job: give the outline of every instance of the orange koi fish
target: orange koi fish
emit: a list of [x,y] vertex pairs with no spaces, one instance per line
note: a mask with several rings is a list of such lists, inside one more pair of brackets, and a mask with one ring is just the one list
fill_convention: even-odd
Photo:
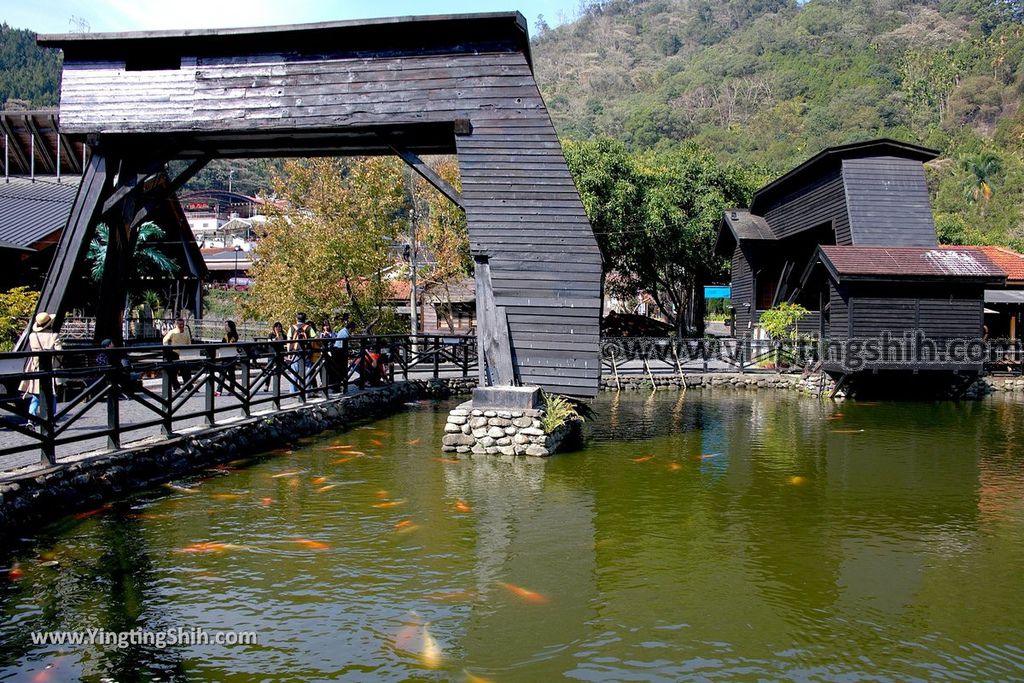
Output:
[[354,445],[345,445],[333,445],[326,448],[326,450],[337,450],[342,451],[354,449]]
[[229,550],[238,550],[243,548],[243,546],[232,544],[217,542],[200,542],[177,550],[178,553],[193,554],[205,553],[222,552]]
[[383,442],[377,439],[371,439],[370,442],[373,446],[380,447],[384,446]]
[[83,520],[109,510],[112,506],[110,504],[106,504],[98,508],[92,510],[79,512],[72,515],[75,520]]
[[394,501],[388,501],[375,504],[371,507],[377,508],[384,509],[396,507],[401,505],[405,503],[405,500],[398,500]]
[[23,578],[24,574],[23,570],[21,568],[19,563],[15,562],[7,571],[8,579],[12,581],[17,581]]
[[406,443],[409,445],[416,445],[420,443],[421,439],[417,438],[415,439],[410,440]]
[[312,484],[317,485],[323,484],[327,479],[327,478],[323,476],[319,476],[312,479],[311,482]]
[[376,497],[380,499],[386,498],[389,496],[389,492],[386,490],[380,490],[375,493],[375,497]]
[[668,464],[668,469],[671,471],[678,471],[682,469],[683,467],[680,463],[676,463],[675,462]]
[[337,487],[337,484],[330,484],[318,488],[317,491],[319,493],[323,493],[331,490]]
[[472,512],[472,507],[465,502],[461,500],[457,500],[453,505],[454,509],[458,512],[463,513],[467,513]]
[[792,476],[787,480],[790,485],[801,486],[807,484],[809,480],[807,477],[801,476]]
[[634,458],[630,459],[635,463],[641,463],[646,462],[654,458],[653,454],[652,455]]
[[272,475],[271,479],[272,478],[284,478],[298,476],[296,475],[301,474],[301,471],[288,471]]
[[541,594],[513,584],[503,582],[499,582],[500,585],[514,595],[528,602],[535,604],[545,604],[549,601],[547,597]]
[[415,526],[415,523],[411,520],[405,519],[407,520],[402,520],[395,524],[394,527],[397,531],[398,530],[412,526]]
[[42,670],[38,671],[32,679],[31,678],[32,683],[46,683],[51,680],[54,674],[63,661],[64,657],[60,656],[52,662],[46,665]]
[[271,505],[275,502],[272,498],[268,497],[263,497],[260,502],[262,506],[266,507]]
[[326,550],[330,548],[329,544],[309,539],[295,539],[294,542],[312,550]]

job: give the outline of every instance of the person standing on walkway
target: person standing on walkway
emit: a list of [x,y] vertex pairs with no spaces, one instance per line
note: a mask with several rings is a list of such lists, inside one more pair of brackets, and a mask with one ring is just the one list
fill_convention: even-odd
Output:
[[[35,316],[32,328],[28,339],[30,351],[36,354],[41,352],[62,350],[60,338],[52,329],[53,323],[53,318],[49,313],[41,312]],[[24,379],[19,386],[19,390],[30,397],[29,414],[38,418],[40,414],[43,399],[42,382],[52,382],[51,378]],[[25,362],[24,373],[35,373],[40,371],[40,361],[38,355],[32,355]],[[51,390],[50,408],[49,415],[52,420],[56,413],[56,398]],[[56,369],[60,364],[55,356],[52,367]]]
[[[175,322],[175,326],[165,334],[162,341],[164,345],[171,347],[192,345],[191,331],[185,324],[184,319],[179,317]],[[180,386],[178,375],[180,371],[182,381],[186,383],[191,380],[191,371],[187,367],[173,368],[170,373],[171,387],[176,392]],[[165,350],[164,357],[166,361],[176,361],[180,359],[179,353],[171,348]]]
[[307,341],[316,335],[316,330],[306,322],[306,314],[300,311],[296,315],[296,321],[288,330],[288,351],[292,353],[291,368],[294,374],[291,384],[292,392],[299,392],[298,379],[305,374],[307,387],[312,379],[309,375],[312,365],[312,361]]
[[[215,395],[220,396],[221,392],[225,392],[232,388],[237,389],[238,385],[235,375],[235,368],[237,360],[229,360],[222,364],[222,373],[220,377]],[[222,337],[221,343],[232,344],[237,344],[239,340],[236,323],[230,319],[224,322],[224,333]],[[237,349],[232,349],[224,348],[219,354],[221,358],[233,357],[237,358]]]

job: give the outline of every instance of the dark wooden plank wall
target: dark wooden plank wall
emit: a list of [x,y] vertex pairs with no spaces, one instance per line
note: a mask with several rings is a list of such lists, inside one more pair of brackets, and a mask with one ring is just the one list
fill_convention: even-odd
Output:
[[731,279],[731,304],[736,310],[735,318],[736,322],[734,334],[741,335],[751,330],[752,315],[754,306],[754,288],[753,275],[748,257],[748,251],[737,244],[732,258]]
[[895,157],[872,157],[844,160],[842,173],[847,199],[852,244],[871,245],[932,247],[936,245],[936,236],[923,165],[920,161]]
[[847,338],[851,336],[852,332],[849,326],[849,294],[847,288],[843,286],[838,286],[829,279],[828,287],[830,307],[829,334],[831,338]]
[[981,336],[983,321],[983,306],[980,294],[976,297],[943,297],[941,292],[936,292],[930,297],[864,297],[853,295],[850,301],[853,322],[852,331],[854,337],[872,337],[886,331],[899,335],[920,330],[931,338],[977,338]]
[[764,211],[764,217],[778,237],[784,238],[831,221],[836,235],[836,244],[850,244],[849,217],[847,212],[845,190],[840,170],[838,168],[813,182],[809,183],[793,193],[781,198]]
[[524,384],[536,384],[555,392],[587,396],[596,394],[599,377],[599,328],[601,305],[601,256],[525,54],[507,52],[359,59],[266,54],[237,57],[184,57],[179,70],[125,71],[124,62],[65,62],[60,118],[65,132],[126,134],[164,132],[206,132],[343,130],[347,127],[383,126],[396,127],[469,118],[473,133],[456,137],[472,249],[488,253],[497,306],[506,307],[517,373]]

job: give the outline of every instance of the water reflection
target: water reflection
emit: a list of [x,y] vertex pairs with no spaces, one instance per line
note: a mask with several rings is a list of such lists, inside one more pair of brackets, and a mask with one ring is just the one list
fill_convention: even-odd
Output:
[[[0,679],[18,680],[56,662],[55,678],[92,680],[411,679],[466,680],[466,672],[498,681],[580,678],[588,680],[954,678],[1011,679],[1024,675],[1024,586],[1019,578],[1024,555],[1024,462],[1013,442],[1021,433],[1022,405],[1003,399],[967,404],[834,404],[780,393],[727,391],[607,396],[599,400],[585,450],[542,462],[445,459],[434,447],[448,406],[423,403],[401,415],[282,449],[269,458],[206,473],[172,491],[150,492],[81,520],[69,519],[0,560],[0,567],[18,560],[26,573],[19,581],[0,580]],[[50,648],[31,644],[28,631],[95,627],[115,631],[181,627],[258,631],[259,645],[239,647]]]

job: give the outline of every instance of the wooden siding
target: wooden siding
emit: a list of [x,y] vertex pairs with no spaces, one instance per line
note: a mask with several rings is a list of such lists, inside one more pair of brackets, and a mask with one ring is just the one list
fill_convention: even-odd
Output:
[[843,160],[842,173],[848,206],[851,241],[836,243],[887,246],[911,246],[934,247],[937,242],[923,165],[917,160],[892,157],[859,158]]
[[250,131],[287,148],[289,134],[322,131],[343,135],[346,129],[415,131],[417,125],[471,120],[472,133],[453,137],[451,151],[457,151],[472,250],[488,255],[496,305],[506,309],[516,373],[523,384],[535,384],[556,393],[596,396],[600,371],[598,338],[601,306],[601,256],[525,54],[501,50],[492,52],[361,58],[283,54],[182,57],[180,70],[126,71],[124,61],[64,62],[60,119],[65,132],[109,134],[125,141],[136,134],[170,133],[188,135],[191,141],[218,140],[217,153],[231,153],[224,145],[236,144],[259,155]]
[[830,309],[829,330],[829,336],[833,338],[848,338],[852,333],[850,326],[850,310],[848,294],[845,287],[838,287],[833,281],[828,281]]
[[734,334],[739,335],[749,331],[751,326],[754,302],[753,295],[753,276],[748,258],[743,248],[737,245],[732,258],[731,283],[731,305],[736,309]]
[[779,238],[785,238],[805,230],[831,222],[835,232],[837,244],[850,244],[849,219],[846,204],[845,191],[840,170],[836,169],[793,193],[782,198],[767,209],[764,216],[775,233]]

